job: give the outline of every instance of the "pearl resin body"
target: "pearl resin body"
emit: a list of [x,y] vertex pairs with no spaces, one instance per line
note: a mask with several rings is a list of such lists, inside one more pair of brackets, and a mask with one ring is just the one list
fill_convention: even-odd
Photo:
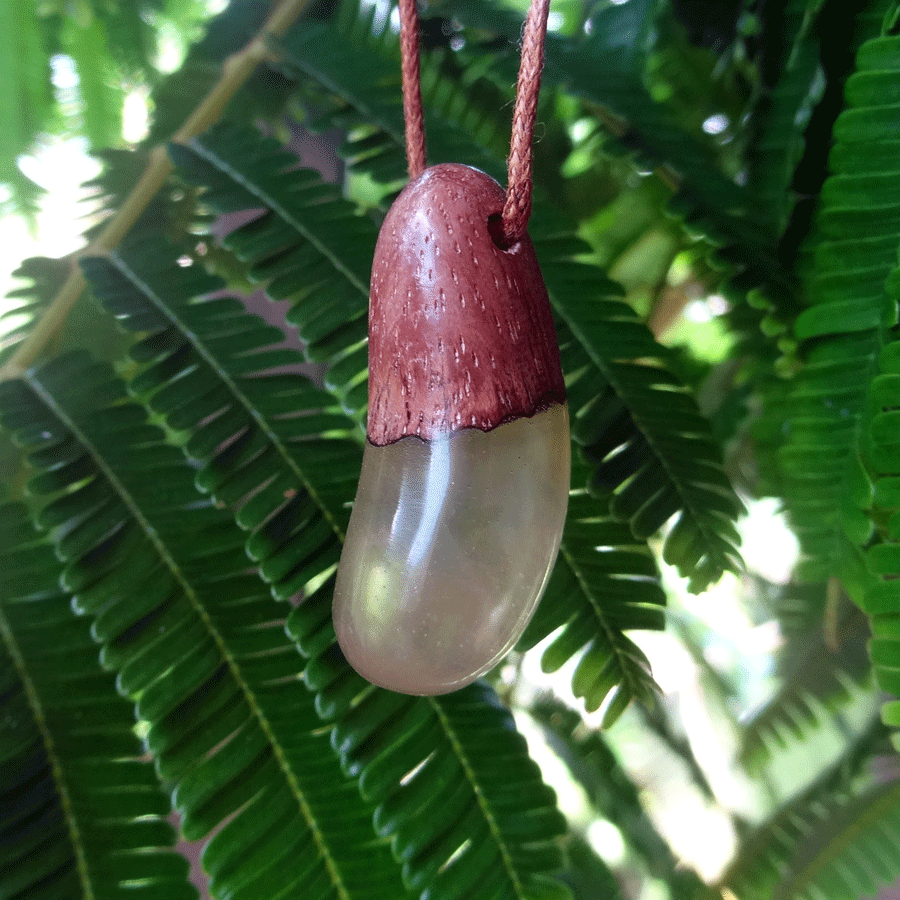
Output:
[[465,429],[427,441],[409,436],[386,446],[366,445],[360,481],[336,583],[334,621],[340,646],[353,667],[374,684],[407,694],[430,695],[460,689],[491,668],[517,642],[535,609],[557,554],[567,506],[570,472],[568,414],[565,404],[556,404],[534,416],[520,418],[488,431]]

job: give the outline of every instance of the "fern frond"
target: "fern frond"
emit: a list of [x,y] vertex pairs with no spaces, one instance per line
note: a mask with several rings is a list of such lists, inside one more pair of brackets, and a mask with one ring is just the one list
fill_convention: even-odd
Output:
[[[359,776],[362,795],[378,804],[374,824],[379,834],[390,836],[395,855],[404,863],[404,881],[416,892],[433,883],[427,897],[446,898],[465,896],[518,900],[564,900],[570,896],[566,888],[551,875],[563,865],[556,837],[565,832],[565,822],[555,805],[555,793],[545,785],[508,711],[490,687],[480,682],[451,694],[430,698],[410,698],[369,686],[354,697],[346,686],[346,677],[330,653],[310,662],[307,678],[331,712],[340,715],[332,737],[347,772]],[[302,642],[302,606],[288,624]]]
[[770,223],[774,234],[783,234],[796,199],[791,187],[796,167],[802,156],[805,145],[805,130],[815,106],[822,97],[824,81],[820,60],[819,40],[813,27],[815,12],[807,0],[789,0],[781,14],[773,13],[769,22],[771,30],[762,40],[762,77],[767,82],[751,113],[749,124],[751,139],[747,151],[747,189],[762,205],[762,213]]
[[451,694],[428,698],[404,696],[369,685],[348,666],[335,642],[330,604],[318,596],[294,609],[287,622],[288,632],[310,658],[303,678],[315,694],[318,713],[335,724],[331,739],[347,774],[358,778],[363,796],[377,805],[374,822],[377,833],[390,839],[395,857],[402,862],[404,883],[423,897],[449,900],[466,894],[499,900],[565,900],[570,894],[555,877],[563,862],[556,838],[565,832],[565,821],[556,807],[554,792],[545,785],[510,714],[490,687],[480,682]]
[[366,340],[369,275],[378,230],[372,221],[356,211],[335,186],[324,184],[316,172],[296,169],[296,159],[275,141],[261,137],[257,131],[225,124],[217,127],[187,147],[173,146],[171,151],[181,176],[205,189],[203,199],[214,211],[222,213],[262,208],[264,212],[254,220],[230,233],[223,243],[247,263],[251,277],[265,284],[268,295],[275,299],[292,299],[288,320],[297,327],[311,361],[327,361],[332,368],[325,381],[356,421],[363,422],[367,397],[365,374],[367,367]]
[[[259,0],[232,0],[205,24],[202,36],[188,50],[186,57],[177,70],[159,80],[153,87],[150,97],[153,115],[145,145],[152,147],[169,141],[172,136],[195,111],[198,98],[206,96],[214,87],[228,58],[240,52],[261,30],[272,10],[270,5]],[[216,120],[226,119],[245,123],[263,120],[274,122],[281,120],[294,85],[278,73],[266,60],[253,71],[232,102],[216,112]],[[188,15],[196,15],[196,4],[191,4]]]
[[769,900],[773,897],[805,900],[826,897],[830,900],[852,900],[875,893],[886,883],[892,883],[900,872],[900,859],[896,851],[896,836],[900,827],[900,780],[875,785],[862,769],[883,747],[886,730],[878,721],[852,744],[845,755],[798,797],[788,803],[746,839],[722,881],[737,895],[748,900]]
[[[392,151],[404,142],[399,60],[394,58],[394,46],[385,54],[385,40],[378,41],[382,53],[370,52],[366,55],[367,74],[361,78],[355,75],[360,69],[359,43],[353,43],[335,24],[303,19],[286,36],[282,46],[286,71],[295,78],[304,77],[337,98],[352,112],[363,112],[370,132],[351,139],[344,152],[350,160],[384,184],[398,184],[405,178],[405,160]],[[423,96],[429,163],[456,162],[474,166],[502,179],[504,169],[504,143],[490,119],[471,116],[462,87],[440,77],[433,62],[426,57],[422,70]],[[333,121],[353,125],[338,113]],[[329,47],[328,55],[316,52],[324,43]],[[359,34],[361,45],[366,46],[367,38]],[[371,135],[371,126],[376,126],[380,134]]]
[[664,558],[691,580],[691,589],[702,590],[726,571],[740,569],[739,538],[733,522],[743,509],[722,467],[720,452],[694,398],[671,369],[669,351],[659,345],[631,307],[620,300],[620,291],[596,269],[578,260],[579,245],[571,235],[552,233],[539,219],[533,227],[534,241],[557,318],[564,370],[571,375],[567,383],[575,437],[597,465],[595,483],[613,493],[609,508],[618,519],[628,521],[636,537],[644,539],[654,534],[672,515],[679,514],[664,544]]
[[[867,555],[869,566],[876,577],[863,599],[862,607],[870,619],[873,636],[870,653],[877,680],[882,689],[900,698],[900,581],[896,578],[900,572],[900,559],[897,542],[900,538],[900,491],[900,446],[897,439],[897,409],[900,404],[900,342],[894,340],[880,354],[880,372],[871,384],[870,464],[875,477],[873,513],[885,541],[870,548]],[[884,721],[896,728],[900,727],[900,700],[895,700],[885,705],[883,711]],[[900,269],[894,269],[889,283],[891,295],[897,297],[900,292]],[[900,748],[900,736],[894,735],[895,744]]]
[[[151,163],[151,154],[143,150],[103,149],[92,155],[103,164],[101,173],[83,184],[83,188],[92,207],[93,224],[85,230],[84,237],[89,242],[101,233],[106,222],[126,201],[134,186]],[[195,197],[179,185],[170,183],[165,185],[149,199],[129,231],[132,240],[158,235],[165,235],[171,240],[178,240],[186,251],[192,249],[193,233],[207,223],[197,210]]]
[[882,37],[865,42],[857,55],[857,71],[846,83],[847,107],[836,121],[831,162],[833,171],[822,192],[813,268],[806,287],[807,308],[796,319],[795,333],[804,346],[801,369],[790,386],[784,410],[791,425],[780,457],[788,508],[805,554],[804,575],[821,580],[838,575],[854,599],[861,603],[868,579],[854,546],[866,543],[871,530],[865,512],[871,489],[861,459],[867,388],[876,373],[877,357],[889,327],[896,323],[896,304],[885,291],[885,280],[895,264],[900,230],[890,187],[897,179],[897,145],[892,126],[896,111],[889,88],[900,70],[900,37]]
[[174,851],[174,831],[165,819],[171,808],[135,734],[132,706],[116,694],[114,678],[101,670],[87,621],[76,619],[70,607],[70,597],[57,587],[60,566],[46,540],[37,535],[25,506],[0,503],[0,796],[0,895],[23,900],[123,900],[127,897],[184,900],[198,896],[189,881],[187,860]]
[[[703,234],[714,249],[716,258],[732,270],[743,291],[755,286],[780,295],[789,289],[790,279],[777,257],[774,236],[758,214],[752,194],[725,174],[707,135],[690,133],[676,114],[654,98],[645,81],[645,63],[657,37],[654,22],[656,4],[651,0],[623,4],[593,4],[580,33],[570,37],[548,35],[544,82],[605,111],[613,136],[622,152],[633,155],[643,169],[665,167],[679,185],[669,205],[690,232]],[[447,0],[436,9],[488,34],[502,36],[514,49],[521,29],[521,17],[498,0]]]
[[682,864],[674,855],[643,807],[638,788],[624,770],[615,753],[601,734],[586,727],[578,714],[553,699],[540,699],[527,710],[542,728],[551,747],[567,766],[574,780],[583,787],[596,813],[617,827],[629,845],[641,859],[649,874],[667,884],[674,900],[699,900],[716,896],[694,871]]
[[573,487],[559,557],[540,607],[520,641],[519,649],[527,649],[558,630],[550,644],[543,651],[541,664],[546,672],[556,671],[577,654],[582,653],[571,680],[575,695],[584,699],[587,710],[595,711],[610,697],[603,724],[611,725],[632,699],[651,704],[658,690],[645,655],[624,632],[631,629],[663,629],[665,595],[660,585],[656,563],[644,542],[635,540],[627,526],[613,518],[604,499],[591,496],[584,486],[587,468],[576,459],[573,466]]
[[33,327],[34,322],[40,318],[65,280],[70,270],[70,261],[41,257],[26,258],[12,275],[26,283],[8,292],[0,318],[0,366],[2,366]]
[[371,835],[371,809],[360,800],[355,785],[342,776],[309,696],[300,683],[302,662],[283,630],[283,612],[248,565],[242,536],[228,513],[202,499],[193,486],[194,471],[157,428],[146,424],[144,409],[127,401],[124,387],[107,367],[79,354],[59,358],[21,380],[0,386],[0,415],[29,451],[37,473],[30,483],[30,491],[45,502],[37,519],[52,535],[76,609],[93,617],[92,634],[103,646],[102,663],[117,672],[119,688],[136,701],[139,716],[149,723],[148,743],[162,777],[173,784],[186,838],[200,840],[216,830],[203,855],[214,894],[253,897],[303,889],[306,895],[334,898],[396,898],[405,895],[387,845]]
[[197,468],[196,484],[219,503],[232,509],[240,526],[248,533],[247,552],[278,599],[286,600],[315,589],[337,564],[354,494],[361,455],[357,423],[336,408],[333,398],[296,369],[304,361],[298,351],[281,346],[283,332],[246,312],[242,301],[221,295],[221,282],[198,267],[179,265],[177,251],[163,244],[146,241],[107,258],[84,259],[84,273],[96,297],[124,328],[143,336],[129,353],[138,368],[128,387],[174,430],[185,435],[184,452]]
[[565,847],[566,859],[566,869],[563,877],[576,898],[593,898],[605,900],[626,900],[621,886],[610,868],[582,836],[574,832],[570,832],[566,839]]
[[870,631],[865,615],[845,597],[842,603],[826,606],[824,585],[790,585],[779,601],[779,616],[785,642],[777,656],[777,668],[781,683],[775,695],[742,724],[740,756],[746,765],[759,765],[777,747],[812,739],[821,728],[828,727],[845,712],[851,703],[870,692],[870,669],[866,645]]
[[856,799],[830,818],[829,826],[812,847],[804,847],[799,857],[793,859],[790,871],[778,896],[794,898],[828,897],[837,900],[845,896],[849,900],[875,892],[895,883],[900,871],[897,854],[897,835],[900,830],[900,783],[894,782],[874,788]]

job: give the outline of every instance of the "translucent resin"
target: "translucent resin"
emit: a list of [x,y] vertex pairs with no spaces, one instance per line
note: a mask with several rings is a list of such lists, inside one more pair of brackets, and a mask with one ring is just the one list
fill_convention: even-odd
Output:
[[540,598],[556,556],[566,512],[570,473],[567,406],[556,405],[530,418],[521,418],[487,432],[469,428],[427,443],[412,436],[383,447],[367,444],[358,489],[337,578],[334,618],[339,643],[350,664],[370,682],[399,692],[421,695],[439,694],[461,688],[497,663],[521,635]]

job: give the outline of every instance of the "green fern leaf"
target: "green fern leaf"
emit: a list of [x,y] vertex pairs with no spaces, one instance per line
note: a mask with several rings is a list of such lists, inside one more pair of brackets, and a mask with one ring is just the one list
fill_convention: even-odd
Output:
[[[611,516],[602,499],[590,496],[586,488],[576,486],[570,494],[569,509],[559,557],[540,607],[518,645],[524,650],[559,630],[541,656],[544,671],[555,671],[583,650],[571,682],[576,696],[584,698],[586,709],[595,711],[610,697],[603,725],[611,725],[632,699],[651,704],[658,690],[645,655],[624,633],[627,629],[663,629],[665,596],[660,586],[655,561],[644,543],[635,540],[629,529]],[[573,482],[584,482],[587,471],[576,459],[573,469]]]
[[334,400],[295,368],[303,361],[298,352],[278,345],[284,336],[280,330],[247,313],[241,301],[220,295],[221,283],[196,266],[180,266],[175,250],[146,240],[111,257],[84,259],[83,268],[94,293],[126,329],[144,335],[129,354],[140,368],[128,386],[175,430],[185,435],[184,451],[197,468],[196,481],[202,490],[235,512],[238,524],[249,533],[246,549],[277,598],[287,600],[320,585],[337,563],[354,493],[361,454],[357,423],[334,407]]
[[370,687],[349,704],[341,684],[347,677],[325,659],[310,664],[320,672],[312,679],[333,712],[342,707],[332,738],[347,771],[359,776],[362,794],[379,805],[374,819],[377,832],[391,838],[395,855],[404,862],[404,880],[417,892],[433,881],[427,897],[448,898],[470,895],[493,900],[564,900],[570,896],[564,886],[549,875],[562,866],[560,849],[554,838],[565,831],[565,822],[555,805],[555,793],[545,785],[512,719],[491,688],[480,682],[454,693],[435,698],[411,698]]
[[792,860],[788,876],[775,896],[779,900],[783,898],[814,898],[824,896],[838,900],[843,897],[849,900],[868,895],[894,883],[900,874],[895,837],[900,829],[900,784],[895,782],[872,789],[837,812],[833,810],[827,827]]
[[171,808],[135,734],[132,706],[116,694],[113,676],[101,671],[87,621],[74,618],[69,596],[58,589],[59,564],[49,544],[35,532],[26,508],[16,504],[0,504],[0,772],[0,896],[39,900],[123,900],[127,897],[163,900],[186,900],[198,894],[188,880],[187,860],[174,852],[174,831],[165,819]]
[[38,472],[30,483],[31,493],[45,500],[37,521],[51,532],[76,609],[93,616],[93,636],[103,644],[102,662],[118,672],[118,687],[137,702],[138,714],[149,723],[148,744],[162,777],[173,784],[186,838],[199,840],[217,829],[203,856],[214,893],[240,897],[272,896],[302,887],[307,895],[334,898],[395,898],[405,895],[386,843],[372,838],[371,809],[361,802],[354,784],[343,778],[309,696],[300,683],[302,662],[283,630],[283,612],[248,565],[241,536],[228,513],[201,499],[193,485],[194,471],[145,419],[143,409],[127,401],[124,386],[103,366],[81,354],[59,358],[21,381],[1,385],[0,408],[6,426],[14,430]]
[[805,144],[804,133],[814,108],[823,95],[824,81],[820,63],[819,40],[813,29],[814,11],[807,0],[790,0],[781,15],[772,17],[773,33],[764,39],[764,76],[771,78],[771,84],[757,101],[752,112],[749,127],[752,137],[747,152],[747,188],[759,201],[775,235],[783,233],[796,199],[791,190],[795,169],[803,153]]
[[0,315],[0,366],[4,363],[30,331],[35,321],[39,319],[65,280],[70,270],[69,261],[40,257],[32,257],[23,261],[13,273],[13,277],[27,282],[7,293],[3,311]]
[[564,370],[575,374],[567,384],[576,438],[598,466],[595,478],[600,487],[613,491],[610,508],[614,516],[629,522],[636,537],[644,539],[654,534],[671,516],[679,513],[663,549],[665,558],[691,579],[691,589],[702,590],[726,571],[740,569],[739,538],[733,522],[743,509],[722,467],[720,452],[693,398],[672,371],[667,350],[660,345],[630,307],[618,299],[620,292],[595,269],[577,260],[579,246],[572,237],[549,233],[536,215],[534,242],[561,327],[559,332]]
[[575,832],[570,832],[566,840],[566,870],[563,877],[571,889],[574,896],[586,900],[590,898],[597,900],[626,900],[620,884],[610,869],[585,839]]
[[777,656],[777,669],[781,682],[776,694],[742,724],[740,756],[745,765],[759,766],[777,746],[791,746],[800,741],[812,740],[821,729],[834,727],[835,720],[839,721],[851,703],[870,692],[870,668],[866,646],[870,629],[865,614],[846,598],[826,604],[826,588],[822,585],[790,585],[779,593],[775,609],[785,641]]
[[[868,552],[869,567],[876,577],[863,599],[862,607],[870,618],[873,636],[870,652],[877,679],[882,689],[900,698],[900,640],[896,623],[900,620],[900,582],[896,581],[900,570],[897,542],[900,538],[900,494],[898,490],[900,467],[900,450],[898,446],[896,424],[900,393],[900,342],[893,341],[880,354],[880,373],[872,382],[869,399],[872,407],[870,426],[870,464],[875,476],[874,507],[873,514],[883,533],[885,542],[871,547]],[[894,700],[884,707],[884,720],[895,728],[900,727],[900,701]],[[889,282],[892,296],[900,295],[900,269],[895,269]],[[895,743],[900,749],[900,737],[895,735]]]
[[[358,140],[351,140],[344,152],[348,158],[383,184],[399,184],[405,177],[405,159],[395,148],[405,146],[397,37],[387,30],[374,42],[370,31],[355,30],[355,41],[347,37],[345,25],[302,20],[292,29],[283,41],[284,64],[289,75],[298,79],[304,77],[338,99],[357,115],[350,119],[338,112],[332,124],[359,124],[360,112],[369,128]],[[501,180],[505,170],[506,138],[501,137],[494,121],[483,116],[473,118],[464,88],[441,78],[434,63],[426,56],[422,69],[423,97],[429,164],[453,162],[474,166]],[[360,78],[360,48],[366,48],[366,75]],[[329,48],[329,54],[317,53],[316,48],[326,44]],[[371,126],[379,129],[373,136]]]
[[[84,231],[84,237],[89,242],[100,234],[111,216],[121,207],[149,164],[152,156],[146,150],[105,149],[94,150],[92,156],[104,166],[100,173],[84,183],[83,188],[90,196],[95,210],[94,223]],[[196,210],[196,200],[192,193],[175,184],[167,184],[150,198],[129,230],[128,235],[131,241],[136,241],[145,236],[165,235],[183,247],[185,252],[194,251],[193,231],[198,231],[211,223]]]
[[5,4],[4,14],[0,22],[0,41],[4,47],[16,48],[16,53],[10,53],[0,71],[0,181],[9,184],[19,181],[22,177],[16,164],[17,157],[25,151],[45,124],[51,108],[50,61],[41,33],[34,6],[29,0],[12,0]]
[[[680,184],[669,205],[691,232],[705,235],[719,260],[734,272],[744,292],[755,285],[782,294],[789,288],[790,280],[777,257],[774,236],[759,215],[752,194],[725,174],[707,135],[689,133],[677,115],[655,99],[645,81],[645,62],[656,41],[654,22],[658,5],[652,0],[631,0],[627,3],[593,4],[582,29],[575,36],[548,35],[543,82],[610,112],[616,121],[614,137],[622,151],[634,156],[643,168],[668,167]],[[517,45],[522,18],[498,0],[447,0],[436,9],[484,32],[504,37],[510,49]]]
[[694,872],[677,859],[643,808],[638,788],[623,769],[615,753],[600,733],[587,729],[579,715],[557,701],[542,699],[529,708],[529,712],[541,726],[552,748],[565,763],[575,781],[583,787],[597,815],[616,826],[652,876],[666,883],[674,900],[699,900],[718,896]]
[[[122,142],[122,112],[124,92],[118,67],[109,52],[116,47],[116,42],[110,40],[110,30],[102,19],[86,9],[81,17],[69,16],[65,17],[60,40],[74,63],[78,75],[77,90],[84,131],[90,145],[97,148],[116,145]],[[138,19],[137,9],[122,10],[123,19]],[[122,29],[116,37],[124,36]]]
[[[195,110],[199,99],[206,96],[216,85],[228,57],[244,48],[259,32],[271,11],[270,5],[262,0],[230,0],[204,27],[202,37],[191,46],[184,61],[178,69],[160,80],[153,88],[150,97],[154,112],[145,146],[152,146],[166,143]],[[272,66],[263,62],[232,99],[217,115],[234,121],[251,122],[263,119],[274,123],[281,120],[294,85],[276,72]],[[205,20],[209,9],[179,0],[177,8],[171,0],[167,0],[167,13],[174,10],[177,21],[173,23],[184,36],[186,23],[190,32],[195,30],[189,21]],[[106,22],[118,19],[117,10],[112,8]]]
[[821,581],[833,575],[840,576],[854,600],[861,602],[869,580],[855,546],[865,544],[871,534],[866,512],[871,490],[861,457],[867,388],[876,372],[877,356],[887,330],[896,320],[896,305],[884,290],[885,280],[895,264],[900,232],[890,189],[897,175],[896,141],[891,126],[896,112],[888,88],[900,70],[900,37],[870,39],[858,52],[856,73],[846,82],[847,107],[835,123],[835,146],[831,155],[833,173],[823,188],[813,269],[806,288],[807,308],[796,318],[796,338],[805,343],[802,365],[788,392],[786,406],[777,413],[792,423],[780,455],[788,508],[807,558],[803,574]]
[[735,895],[750,900],[769,900],[773,898],[804,900],[826,897],[830,900],[854,900],[874,893],[887,883],[892,883],[900,873],[900,860],[896,852],[896,836],[900,822],[900,783],[896,779],[875,785],[865,769],[875,755],[884,750],[885,728],[877,722],[848,747],[845,755],[796,798],[784,805],[742,843],[739,853],[722,880]]
[[367,399],[365,342],[369,275],[378,231],[374,224],[341,196],[336,186],[324,184],[315,172],[296,169],[296,159],[273,140],[262,138],[256,131],[226,124],[220,125],[186,147],[174,146],[170,150],[182,177],[205,188],[204,203],[220,213],[264,207],[261,216],[232,232],[223,243],[247,263],[251,277],[266,284],[267,293],[275,299],[292,299],[288,321],[297,326],[310,360],[329,362],[333,370],[326,377],[326,385],[334,390],[343,406],[361,423],[364,418]]

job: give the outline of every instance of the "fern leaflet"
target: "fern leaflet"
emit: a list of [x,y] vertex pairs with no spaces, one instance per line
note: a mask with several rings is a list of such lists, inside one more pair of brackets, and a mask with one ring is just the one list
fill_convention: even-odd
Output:
[[852,597],[860,603],[868,581],[856,547],[867,543],[871,529],[865,513],[871,490],[863,464],[860,440],[865,428],[867,386],[874,377],[878,354],[887,330],[896,320],[896,305],[884,290],[885,281],[895,262],[900,232],[889,186],[896,178],[895,140],[891,127],[895,113],[885,86],[900,69],[900,38],[888,37],[870,40],[858,51],[857,70],[845,85],[848,104],[835,124],[835,146],[831,155],[833,173],[824,186],[818,220],[818,240],[814,251],[815,267],[806,286],[807,308],[796,318],[795,333],[803,344],[801,366],[788,391],[786,407],[774,415],[787,415],[791,423],[780,457],[788,506],[806,557],[803,574],[822,581],[833,575],[841,577]]
[[116,694],[113,676],[100,670],[88,622],[74,618],[69,596],[57,587],[59,564],[46,540],[37,535],[25,507],[9,503],[0,505],[0,714],[0,830],[5,835],[0,853],[0,894],[18,898],[109,900],[128,897],[191,899],[198,894],[187,878],[187,860],[174,852],[174,831],[165,820],[171,808],[133,731],[134,721],[131,705]]
[[[30,452],[37,473],[29,490],[45,501],[37,522],[51,532],[76,609],[93,617],[93,634],[103,645],[103,664],[117,671],[120,689],[136,701],[139,715],[150,724],[148,743],[162,777],[173,782],[186,838],[199,840],[223,824],[203,852],[213,891],[273,895],[303,885],[308,895],[342,899],[396,897],[404,894],[386,845],[372,839],[369,810],[359,800],[354,784],[342,777],[308,695],[298,685],[303,663],[284,633],[282,612],[248,565],[241,535],[228,514],[200,498],[193,485],[193,472],[176,449],[166,444],[160,431],[146,423],[143,409],[127,401],[124,388],[107,367],[78,354],[59,358],[18,382],[5,382],[0,389],[0,415]],[[368,865],[363,873],[355,860],[359,847],[367,847]]]

